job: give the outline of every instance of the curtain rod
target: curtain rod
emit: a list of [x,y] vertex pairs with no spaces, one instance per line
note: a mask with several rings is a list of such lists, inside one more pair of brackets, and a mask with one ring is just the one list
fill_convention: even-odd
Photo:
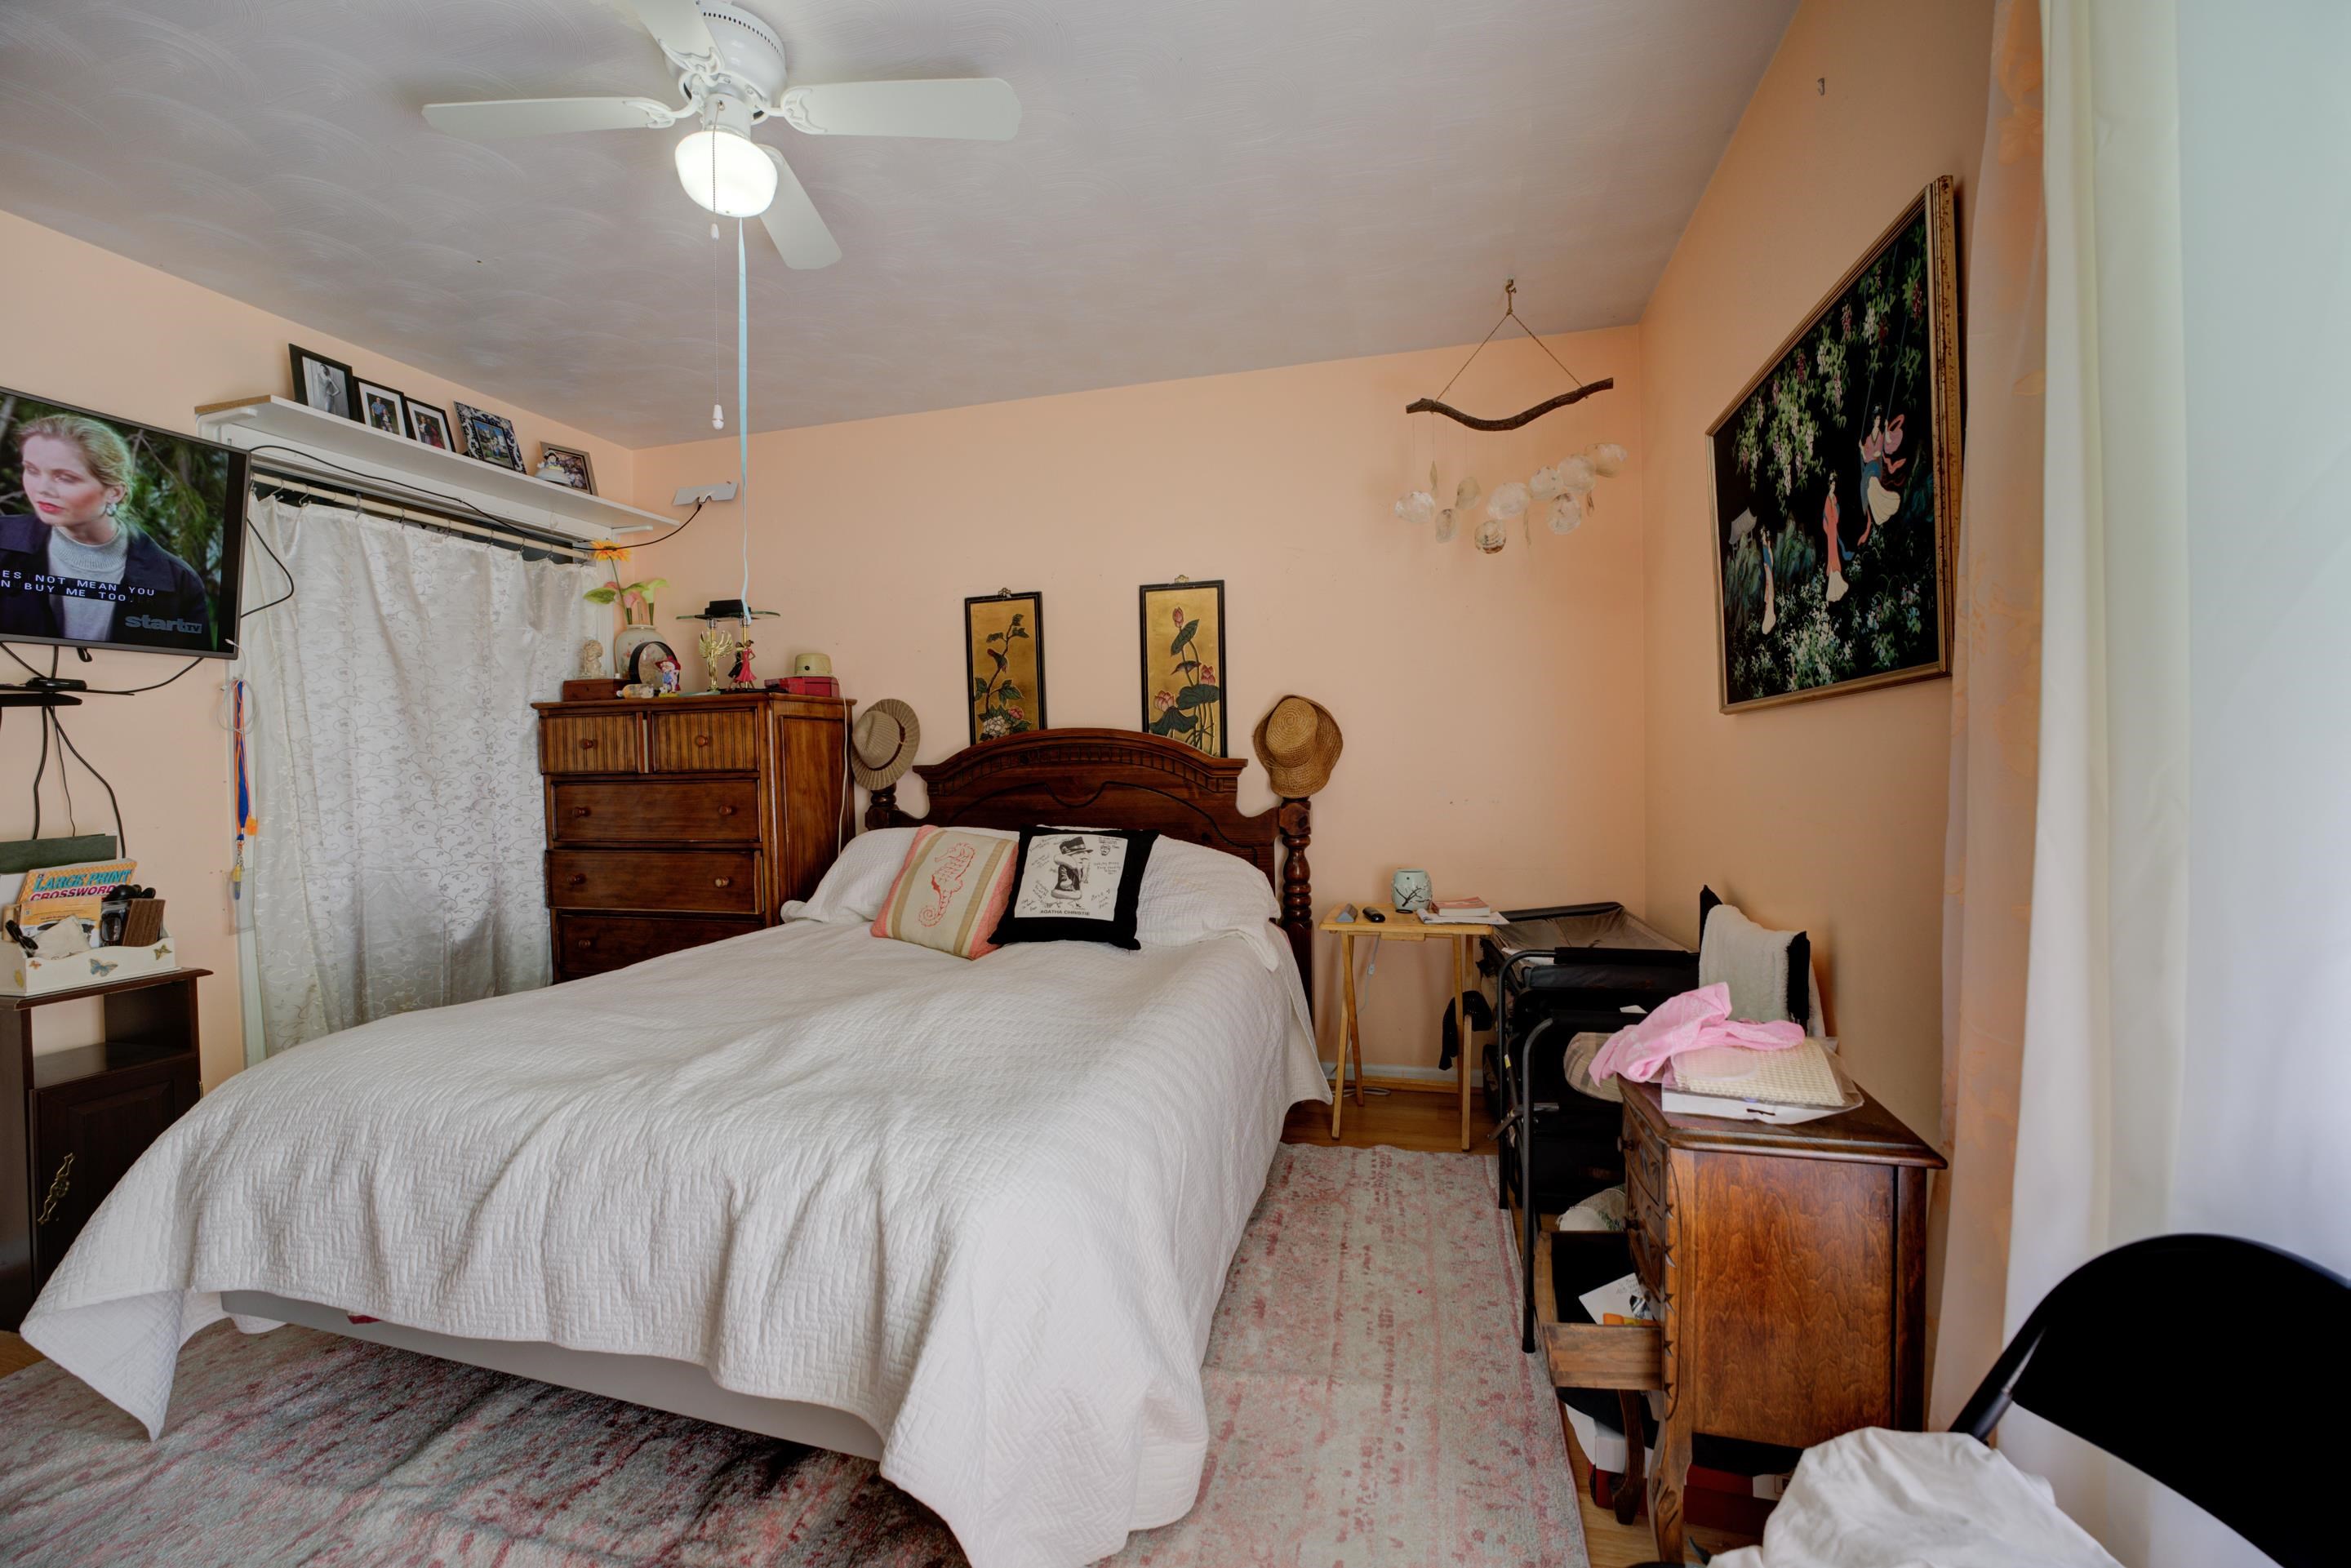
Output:
[[594,559],[590,543],[502,519],[465,515],[441,505],[364,483],[327,482],[314,476],[275,467],[257,458],[253,461],[249,488],[255,495],[317,497],[372,516],[433,531],[453,534],[525,553],[545,553],[561,556],[575,563]]

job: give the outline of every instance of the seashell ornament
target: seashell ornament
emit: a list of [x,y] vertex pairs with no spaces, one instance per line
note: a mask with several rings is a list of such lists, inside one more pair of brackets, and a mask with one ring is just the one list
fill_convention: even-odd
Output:
[[1563,492],[1560,469],[1555,465],[1540,468],[1531,476],[1527,485],[1532,499],[1539,503],[1552,501]]
[[1566,459],[1559,465],[1562,493],[1582,495],[1592,490],[1596,481],[1595,466],[1589,457],[1579,455]]
[[1482,493],[1478,480],[1472,476],[1464,477],[1459,483],[1457,490],[1454,507],[1457,511],[1465,513],[1476,504]]
[[1436,514],[1435,498],[1429,491],[1416,490],[1406,494],[1395,503],[1394,512],[1398,518],[1416,527],[1425,527],[1432,522]]
[[1490,555],[1497,553],[1506,546],[1508,539],[1507,528],[1501,519],[1490,517],[1479,525],[1474,537],[1474,543],[1480,552]]
[[1499,486],[1489,499],[1487,510],[1489,517],[1505,521],[1519,517],[1526,511],[1529,504],[1529,487],[1523,484],[1513,482]]
[[1576,497],[1569,495],[1555,499],[1551,505],[1546,520],[1550,530],[1558,536],[1571,533],[1580,527],[1583,519],[1583,507]]
[[1590,449],[1589,455],[1593,468],[1600,477],[1613,477],[1621,472],[1628,458],[1628,453],[1624,445],[1612,442],[1600,444]]
[[1456,535],[1458,522],[1456,509],[1448,507],[1439,512],[1433,526],[1436,540],[1440,543],[1449,542]]

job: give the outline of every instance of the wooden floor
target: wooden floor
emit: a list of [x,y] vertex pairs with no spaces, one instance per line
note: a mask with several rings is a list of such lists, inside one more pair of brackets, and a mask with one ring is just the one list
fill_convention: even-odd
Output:
[[14,1332],[0,1331],[0,1377],[47,1359]]

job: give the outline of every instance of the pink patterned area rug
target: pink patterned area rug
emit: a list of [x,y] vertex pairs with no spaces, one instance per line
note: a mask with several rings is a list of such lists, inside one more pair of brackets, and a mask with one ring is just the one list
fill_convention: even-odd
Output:
[[[944,1525],[862,1460],[794,1447],[638,1406],[292,1327],[248,1338],[224,1322],[195,1337],[183,1353],[170,1423],[157,1442],[60,1369],[44,1363],[0,1381],[0,1563],[31,1564],[437,1564],[456,1568],[955,1565],[965,1560]],[[1587,1561],[1556,1406],[1535,1359],[1516,1350],[1515,1269],[1488,1160],[1463,1155],[1284,1145],[1235,1263],[1214,1329],[1205,1373],[1212,1440],[1199,1502],[1182,1521],[1133,1537],[1114,1562],[1172,1568],[1583,1564]]]

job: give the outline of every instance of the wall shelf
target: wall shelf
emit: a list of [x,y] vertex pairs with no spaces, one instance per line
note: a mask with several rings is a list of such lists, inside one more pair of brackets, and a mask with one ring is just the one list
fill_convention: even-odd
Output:
[[[674,527],[678,519],[650,513],[527,474],[511,471],[275,396],[198,406],[199,432],[206,437],[249,451],[267,444],[272,449],[256,459],[269,466],[307,475],[328,484],[358,476],[387,482],[428,495],[455,496],[499,517],[586,541]],[[326,460],[308,464],[284,447]]]

